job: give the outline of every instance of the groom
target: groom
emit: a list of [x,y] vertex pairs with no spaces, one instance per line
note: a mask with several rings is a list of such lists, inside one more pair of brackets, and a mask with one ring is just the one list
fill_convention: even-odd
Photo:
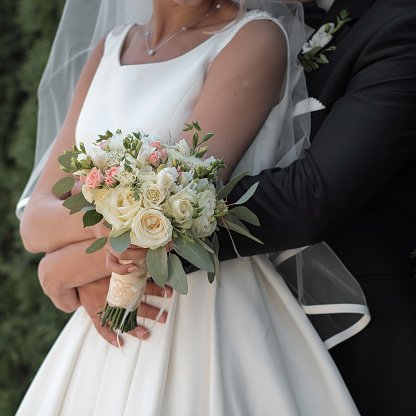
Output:
[[[320,100],[327,109],[312,114],[311,146],[304,158],[283,169],[269,169],[254,177],[246,178],[234,189],[231,200],[235,200],[256,181],[260,183],[255,195],[246,205],[259,216],[261,227],[251,231],[266,244],[261,246],[239,236],[235,239],[241,255],[250,255],[299,247],[325,240],[359,282],[366,296],[373,320],[363,331],[330,351],[363,416],[416,415],[416,284],[411,255],[416,246],[416,112],[416,2],[412,0],[328,0],[315,3],[305,1],[306,21],[318,27],[324,23],[334,22],[343,8],[349,12],[351,20],[335,36],[331,44],[337,48],[325,54],[329,63],[319,65],[317,70],[307,74],[309,95]],[[225,235],[221,244],[223,259],[234,257],[233,250]]]

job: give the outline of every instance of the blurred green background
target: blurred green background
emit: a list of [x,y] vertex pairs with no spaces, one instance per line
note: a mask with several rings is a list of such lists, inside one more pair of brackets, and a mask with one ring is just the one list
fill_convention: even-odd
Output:
[[43,293],[37,280],[37,263],[41,257],[31,255],[25,252],[20,241],[18,230],[18,222],[14,213],[16,203],[31,172],[35,142],[37,109],[37,87],[46,62],[63,6],[65,0],[0,0],[0,159],[0,314],[0,415],[5,416],[14,414],[31,380],[57,335],[69,316],[57,310]]

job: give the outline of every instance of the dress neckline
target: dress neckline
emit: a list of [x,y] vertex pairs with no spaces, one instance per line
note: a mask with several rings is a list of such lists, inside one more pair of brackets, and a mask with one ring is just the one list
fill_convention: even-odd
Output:
[[228,23],[221,29],[215,32],[208,38],[186,52],[176,57],[167,60],[154,62],[133,64],[121,64],[121,52],[124,46],[127,36],[131,29],[137,23],[133,23],[127,26],[124,33],[122,34],[122,38],[119,46],[117,50],[117,66],[121,68],[126,68],[133,67],[131,68],[139,67],[152,66],[160,64],[165,64],[176,61],[189,55],[190,55],[204,46],[210,41],[215,38],[218,34],[222,33],[233,25],[242,20],[251,12],[247,12],[244,16],[240,18],[236,17],[236,18]]

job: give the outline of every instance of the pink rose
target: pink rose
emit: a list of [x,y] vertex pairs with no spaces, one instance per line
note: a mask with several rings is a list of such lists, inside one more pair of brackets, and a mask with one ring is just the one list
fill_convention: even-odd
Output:
[[151,142],[151,146],[157,149],[158,150],[160,150],[162,146],[160,141],[158,140],[154,140],[156,141]]
[[116,185],[117,183],[115,176],[117,176],[119,168],[114,166],[115,167],[112,167],[105,172],[105,179],[104,181],[107,186],[112,187]]
[[99,187],[103,179],[103,176],[100,171],[95,167],[93,167],[86,177],[85,185],[88,187],[92,188],[96,189],[95,188]]
[[104,181],[107,186],[112,187],[116,185],[117,183],[116,179],[113,179],[115,178],[111,176],[107,176]]
[[156,168],[160,165],[160,155],[159,151],[153,151],[148,158],[148,163],[151,165]]
[[160,149],[159,151],[161,162],[162,163],[166,163],[166,162],[168,158],[168,154],[166,149],[164,148]]
[[105,172],[106,177],[115,177],[118,173],[119,168],[114,166],[115,167],[112,167]]

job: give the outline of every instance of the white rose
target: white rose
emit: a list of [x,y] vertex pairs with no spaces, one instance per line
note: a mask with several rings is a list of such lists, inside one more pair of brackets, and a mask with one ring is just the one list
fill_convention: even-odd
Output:
[[217,224],[216,220],[213,216],[216,205],[216,197],[215,193],[210,189],[205,190],[205,191],[198,193],[196,197],[198,206],[203,209],[201,215],[197,218],[193,220],[193,226],[195,233],[198,238],[209,236],[215,231]]
[[107,193],[102,196],[96,196],[96,210],[103,215],[104,219],[116,229],[129,228],[137,215],[140,208],[140,201],[137,201],[134,197],[133,191],[125,187],[119,186],[118,187],[107,189]]
[[190,148],[186,141],[183,139],[182,139],[178,141],[177,146],[178,151],[184,156],[187,157],[191,156],[190,155]]
[[163,168],[157,175],[157,184],[161,187],[165,189],[169,192],[173,191],[175,187],[174,185],[179,175],[178,171],[174,168],[173,167],[169,167],[167,168]]
[[132,171],[126,171],[123,165],[121,165],[117,173],[116,178],[120,183],[121,187],[126,187],[130,185],[135,182],[136,182],[137,178],[138,172],[137,170],[133,168]]
[[150,181],[142,183],[140,188],[143,200],[143,206],[147,208],[154,207],[159,207],[164,201],[167,195],[167,192],[165,188],[158,185]]
[[151,182],[155,183],[156,178],[156,174],[155,172],[151,172],[143,173],[141,172],[137,175],[137,179],[139,183],[142,183],[150,181]]
[[191,171],[187,171],[189,172],[181,172],[181,174],[178,181],[181,186],[185,187],[190,183],[193,178],[193,172]]
[[118,151],[124,152],[125,150],[123,143],[124,139],[122,135],[117,133],[110,138],[106,141],[106,145],[108,148],[108,150],[117,152]]
[[143,137],[142,140],[142,144],[139,151],[138,156],[137,154],[136,165],[140,168],[141,168],[147,165],[147,161],[151,153],[155,150],[156,150],[154,146],[151,145],[151,142],[148,137]]
[[164,209],[167,215],[172,218],[174,222],[179,228],[184,229],[188,229],[192,227],[193,221],[194,209],[196,198],[195,193],[188,188],[184,188],[176,194],[170,196],[168,200],[164,205]]
[[312,37],[309,41],[304,44],[302,50],[303,54],[304,54],[315,48],[323,48],[331,41],[333,37],[331,34],[335,27],[334,23],[327,23],[319,28],[319,29]]
[[86,152],[88,156],[90,156],[93,163],[97,168],[102,169],[106,168],[107,159],[107,155],[105,151],[95,144],[88,144],[88,142],[85,146]]
[[141,209],[135,217],[132,223],[131,238],[131,243],[144,248],[156,249],[165,245],[172,240],[172,226],[170,222],[159,209],[148,208],[150,209]]

